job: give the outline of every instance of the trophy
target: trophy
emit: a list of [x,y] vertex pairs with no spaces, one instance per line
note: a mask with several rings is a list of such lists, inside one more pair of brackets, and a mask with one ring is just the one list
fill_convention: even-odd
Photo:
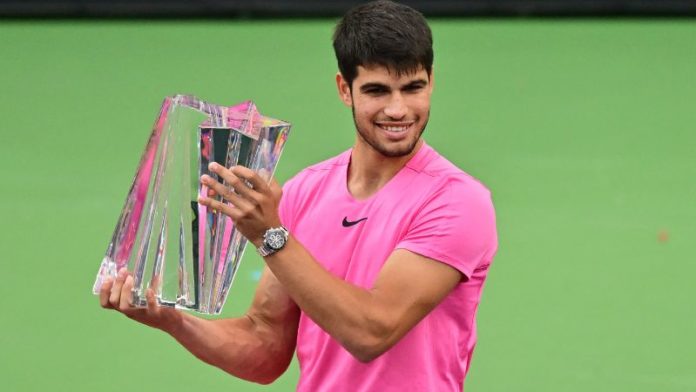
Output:
[[288,136],[291,124],[261,115],[251,100],[229,107],[211,104],[189,95],[177,95],[165,99],[144,152],[114,232],[99,269],[93,289],[97,295],[106,277],[116,277],[117,271],[125,266],[133,275],[132,303],[138,307],[146,307],[146,290],[152,287],[159,305],[192,310],[206,314],[220,314],[244,251],[247,241],[236,229],[230,217],[197,202],[199,195],[207,196],[208,188],[200,183],[200,177],[205,173],[216,179],[218,175],[208,170],[209,163],[216,162],[227,167],[242,165],[250,168],[267,181],[271,178]]

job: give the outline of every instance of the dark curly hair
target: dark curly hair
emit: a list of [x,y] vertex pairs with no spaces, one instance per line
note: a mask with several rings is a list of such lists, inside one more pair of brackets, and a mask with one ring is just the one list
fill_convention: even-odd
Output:
[[349,10],[337,24],[333,37],[333,45],[340,72],[351,87],[358,71],[358,66],[370,66],[381,65],[398,74],[414,72],[421,67],[430,74],[433,62],[432,33],[423,15],[411,7],[385,0],[379,0],[357,6]]

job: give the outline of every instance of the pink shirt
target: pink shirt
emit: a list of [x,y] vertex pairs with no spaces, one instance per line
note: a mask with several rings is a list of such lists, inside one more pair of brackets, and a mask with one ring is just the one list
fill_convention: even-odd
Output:
[[488,269],[497,248],[495,217],[489,191],[478,181],[454,166],[425,143],[401,171],[378,192],[365,200],[355,200],[347,189],[347,172],[351,151],[347,151],[338,156],[304,170],[286,184],[280,208],[281,220],[289,230],[329,272],[346,281],[366,289],[371,288],[383,264],[395,249],[402,248],[452,266],[466,276],[446,298],[386,353],[367,364],[359,362],[302,311],[298,332],[297,354],[301,372],[297,390],[310,392],[409,391],[461,391],[476,341],[475,315]]

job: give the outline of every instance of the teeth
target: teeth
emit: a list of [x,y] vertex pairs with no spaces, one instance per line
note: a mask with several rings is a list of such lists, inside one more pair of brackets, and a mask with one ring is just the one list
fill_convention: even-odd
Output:
[[392,126],[380,126],[384,129],[388,131],[395,132],[402,132],[404,131],[409,127],[405,126],[398,126],[400,127]]

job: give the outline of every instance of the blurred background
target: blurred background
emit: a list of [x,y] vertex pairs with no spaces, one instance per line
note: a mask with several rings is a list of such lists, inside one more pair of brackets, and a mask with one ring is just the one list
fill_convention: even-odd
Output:
[[[428,15],[434,34],[436,87],[426,141],[493,190],[501,243],[479,309],[479,341],[465,388],[469,391],[696,391],[696,287],[696,30],[694,1],[635,0],[443,1],[407,2]],[[350,113],[336,98],[334,79],[336,68],[330,38],[335,21],[355,1],[209,1],[157,0],[1,1],[0,9],[0,269],[3,310],[0,316],[0,376],[3,391],[57,391],[196,390],[293,391],[299,373],[295,362],[279,381],[267,387],[246,383],[200,362],[165,334],[137,324],[116,313],[102,310],[90,291],[163,97],[184,92],[227,106],[252,98],[263,113],[293,122],[293,129],[276,175],[281,182],[311,164],[350,148],[355,134]],[[249,305],[263,263],[253,251],[247,251],[222,316],[240,316]]]

